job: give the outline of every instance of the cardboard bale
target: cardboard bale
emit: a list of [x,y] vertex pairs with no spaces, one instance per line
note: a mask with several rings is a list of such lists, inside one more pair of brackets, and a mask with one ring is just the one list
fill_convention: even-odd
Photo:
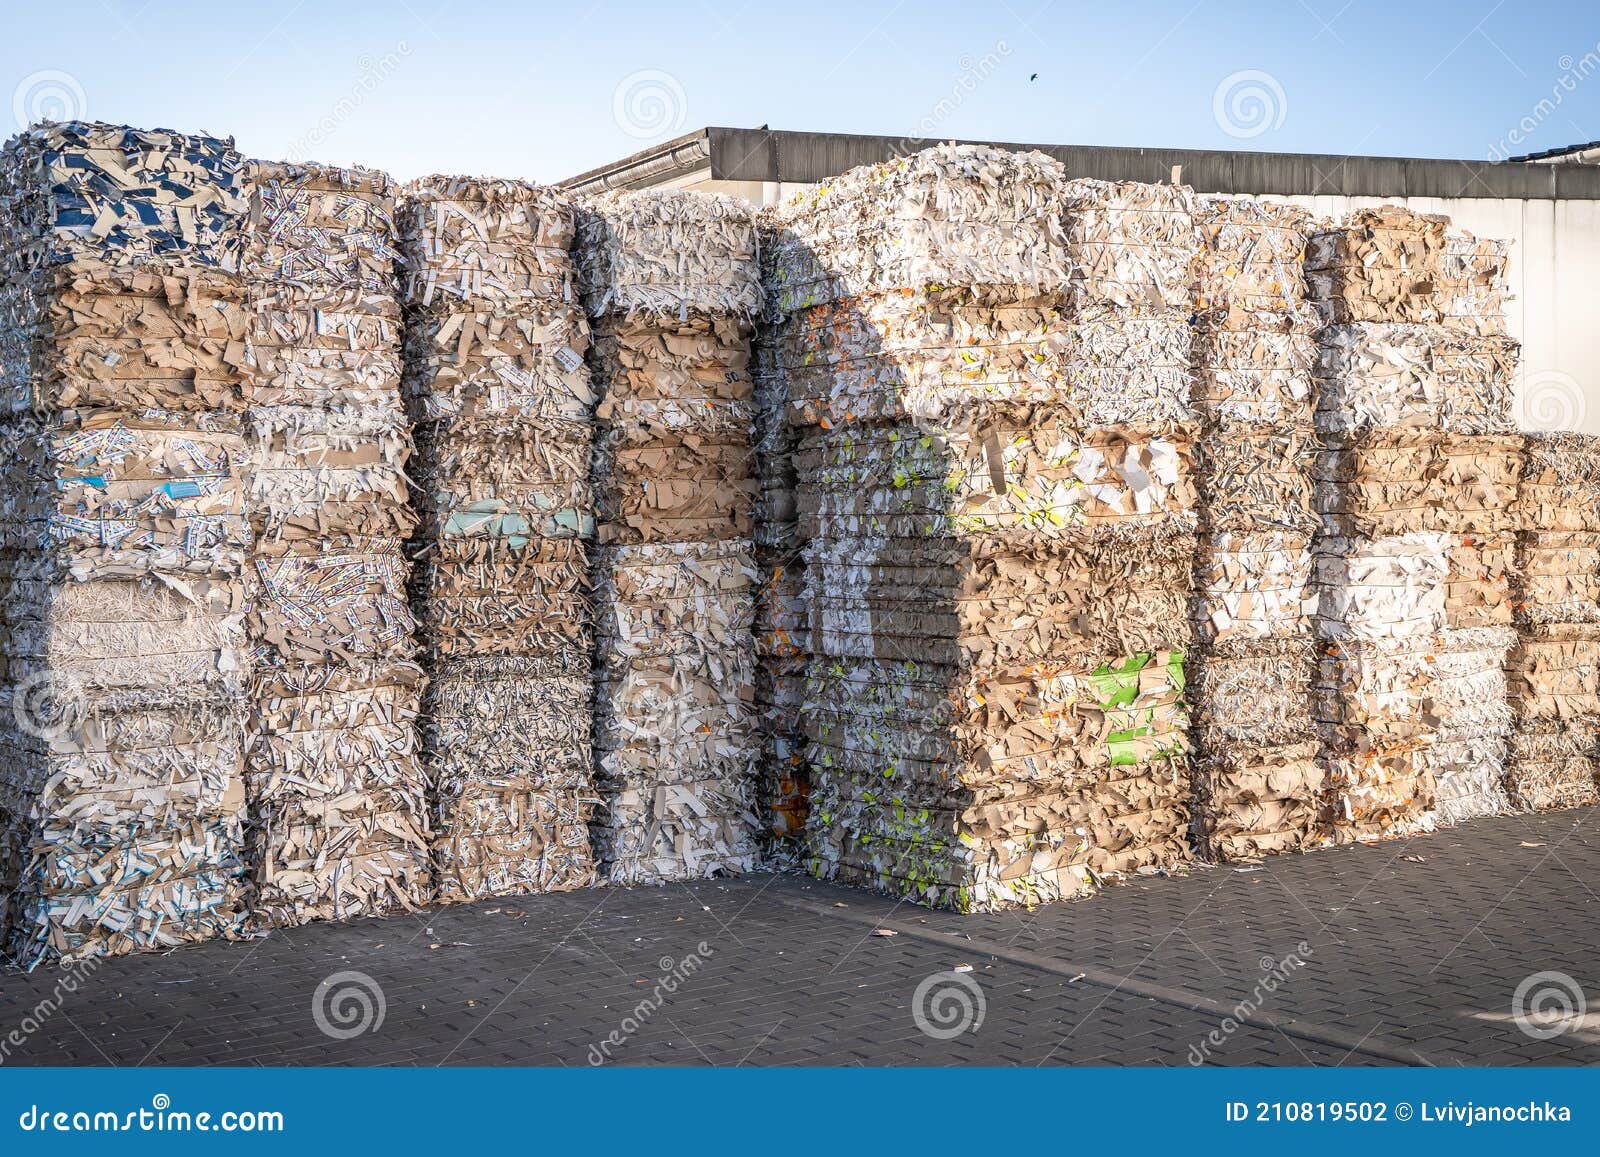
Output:
[[1427,429],[1372,429],[1352,437],[1340,438],[1319,452],[1313,472],[1318,509],[1330,534],[1348,537],[1379,538],[1416,532],[1503,533],[1514,529],[1518,478],[1522,471],[1522,441],[1515,437],[1462,435]]
[[1438,292],[1443,273],[1448,219],[1440,215],[1420,214],[1394,204],[1354,211],[1332,227],[1312,231],[1306,244],[1305,276],[1311,297],[1325,325],[1356,323],[1430,323],[1440,319]]
[[572,303],[575,299],[573,256],[575,217],[569,197],[557,189],[518,181],[448,175],[426,175],[406,185],[396,219],[403,273],[401,298],[407,306],[427,306],[442,298],[498,303],[515,317],[525,306],[533,314],[555,302]]
[[1296,205],[1244,197],[1207,196],[1195,199],[1193,213],[1201,244],[1194,263],[1193,308],[1204,327],[1219,333],[1252,333],[1264,323],[1271,322],[1281,331],[1308,335],[1317,327],[1306,303],[1303,264],[1308,236],[1315,220],[1309,211]]
[[1507,333],[1505,309],[1512,296],[1509,289],[1510,258],[1508,242],[1478,237],[1463,230],[1450,229],[1446,236],[1437,291],[1441,323],[1451,329],[1483,337],[1504,337]]

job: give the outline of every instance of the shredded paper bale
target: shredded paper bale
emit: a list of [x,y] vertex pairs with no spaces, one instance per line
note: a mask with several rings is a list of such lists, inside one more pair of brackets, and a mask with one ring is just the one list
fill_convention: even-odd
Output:
[[1309,294],[1325,324],[1362,323],[1429,323],[1439,320],[1439,289],[1444,269],[1447,217],[1419,214],[1399,206],[1385,205],[1353,212],[1331,228],[1312,232],[1307,241],[1305,271]]
[[595,330],[590,356],[599,397],[593,476],[599,547],[595,561],[597,786],[603,803],[592,830],[603,875],[612,883],[641,884],[740,873],[754,868],[758,852],[758,768],[764,743],[757,702],[755,515],[759,482],[751,340],[762,300],[755,219],[749,207],[729,197],[673,191],[608,194],[583,205],[578,223],[582,293]]
[[252,541],[245,505],[249,452],[240,415],[252,392],[246,288],[238,275],[246,207],[243,160],[228,140],[91,123],[45,124],[14,137],[0,156],[0,382],[6,417],[0,428],[0,560],[5,682],[0,695],[0,932],[6,956],[22,965],[158,948],[237,933],[241,925],[246,849],[243,758],[248,664],[242,573]]
[[413,598],[432,676],[423,719],[424,755],[432,787],[439,896],[445,902],[573,889],[596,882],[588,825],[595,806],[591,746],[589,546],[595,528],[590,466],[593,442],[588,323],[577,297],[574,210],[562,193],[533,184],[432,175],[407,186],[399,215],[405,286],[405,394],[417,431],[416,482],[423,527],[414,542]]

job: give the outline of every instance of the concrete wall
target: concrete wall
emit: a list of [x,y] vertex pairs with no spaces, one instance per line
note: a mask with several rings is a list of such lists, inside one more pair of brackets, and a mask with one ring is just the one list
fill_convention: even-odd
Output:
[[[1445,214],[1458,226],[1478,235],[1512,242],[1511,285],[1514,298],[1507,308],[1511,334],[1523,342],[1522,377],[1518,392],[1518,418],[1526,429],[1573,429],[1600,434],[1600,202],[1589,200],[1521,200],[1478,198],[1282,196],[1327,218],[1389,201],[1423,212]],[[759,205],[778,203],[808,185],[798,183],[712,180],[706,168],[671,184],[739,196]]]

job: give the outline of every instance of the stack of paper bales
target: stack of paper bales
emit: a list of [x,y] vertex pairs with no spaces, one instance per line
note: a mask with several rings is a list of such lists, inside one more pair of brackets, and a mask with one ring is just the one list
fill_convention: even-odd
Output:
[[248,704],[243,572],[252,538],[244,515],[246,448],[242,419],[251,377],[239,249],[246,207],[242,159],[229,140],[92,123],[37,126],[10,140],[0,158],[0,701],[0,926],[6,958],[21,965],[170,946],[236,932],[243,918],[245,806],[242,747]]
[[1042,155],[948,145],[888,164],[857,169],[783,206],[773,217],[771,312],[782,320],[775,354],[800,436],[795,458],[813,658],[804,705],[812,781],[807,833],[810,870],[925,902],[976,911],[1078,895],[1101,875],[1174,865],[1186,858],[1187,747],[1182,696],[1195,523],[1189,428],[1188,291],[1195,232],[1187,189],[1067,181],[1058,163]]
[[1389,206],[1360,211],[1309,239],[1306,277],[1326,326],[1319,334],[1317,422],[1324,444],[1315,472],[1317,505],[1325,524],[1318,551],[1320,663],[1316,697],[1339,837],[1368,838],[1499,809],[1495,773],[1508,719],[1499,672],[1509,639],[1503,583],[1496,589],[1492,576],[1504,567],[1521,446],[1508,430],[1509,382],[1494,376],[1440,375],[1438,352],[1453,339],[1439,306],[1447,240],[1445,219]]
[[1593,803],[1597,801],[1597,742],[1600,738],[1600,438],[1576,433],[1527,434],[1526,459],[1519,494],[1518,592],[1516,601],[1518,633],[1508,672],[1515,723],[1505,783],[1514,805],[1539,810]]
[[573,207],[555,190],[520,182],[434,176],[408,186],[401,213],[406,305],[406,393],[417,428],[416,479],[425,516],[415,551],[414,600],[429,661],[430,684],[424,720],[425,759],[435,792],[435,857],[440,897],[446,901],[573,889],[595,882],[588,826],[594,806],[591,746],[591,639],[587,546],[595,524],[589,481],[593,405],[586,363],[589,327],[577,298]]
[[756,767],[762,751],[756,700],[754,509],[757,491],[751,336],[762,303],[752,210],[732,198],[674,191],[607,195],[583,206],[579,247],[585,303],[595,328],[591,359],[600,400],[594,474],[599,542],[595,569],[598,787],[605,805],[592,830],[603,872],[615,884],[655,883],[747,871],[756,860]]
[[244,271],[254,290],[253,329],[258,386],[248,415],[253,459],[248,508],[255,531],[250,618],[255,665],[253,713],[247,760],[254,878],[253,917],[264,926],[291,926],[317,919],[345,919],[416,907],[430,897],[426,801],[416,727],[423,682],[406,595],[405,538],[415,526],[405,480],[412,435],[400,401],[401,331],[395,267],[394,188],[385,174],[367,170],[259,162],[250,166],[251,203]]
[[1238,198],[1202,198],[1196,210],[1202,248],[1195,269],[1194,357],[1196,410],[1203,425],[1198,452],[1203,530],[1196,563],[1195,621],[1199,653],[1193,676],[1194,732],[1200,755],[1196,778],[1196,837],[1202,851],[1217,861],[1302,849],[1324,838],[1326,815],[1310,689],[1314,658],[1311,542],[1319,524],[1313,505],[1312,470],[1317,450],[1312,379],[1317,347],[1315,315],[1306,304],[1302,262],[1311,215],[1296,206]]

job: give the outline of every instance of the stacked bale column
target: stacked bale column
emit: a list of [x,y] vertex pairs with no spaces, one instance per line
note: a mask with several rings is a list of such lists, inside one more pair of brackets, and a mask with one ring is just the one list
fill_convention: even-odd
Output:
[[402,211],[402,245],[406,270],[406,394],[419,433],[416,478],[425,519],[415,545],[414,599],[428,656],[430,683],[423,727],[426,763],[434,794],[436,868],[441,900],[571,890],[595,882],[588,826],[595,805],[590,754],[591,640],[586,544],[594,532],[589,470],[592,442],[592,398],[585,359],[589,326],[577,299],[573,208],[552,189],[518,182],[434,176],[408,186]]
[[1195,271],[1195,400],[1202,426],[1197,451],[1203,530],[1196,565],[1195,625],[1200,651],[1193,673],[1194,731],[1199,754],[1196,782],[1196,836],[1201,852],[1218,861],[1304,848],[1323,838],[1325,816],[1310,689],[1314,661],[1311,541],[1319,525],[1312,501],[1311,471],[1316,451],[1312,374],[1316,353],[1316,318],[1305,303],[1302,259],[1311,215],[1295,206],[1234,198],[1205,198],[1196,207],[1202,249]]
[[423,686],[406,592],[405,539],[416,525],[404,479],[412,438],[400,401],[401,331],[395,267],[394,190],[387,176],[373,171],[259,162],[252,166],[251,219],[245,269],[254,291],[254,341],[258,383],[249,416],[254,458],[249,510],[256,532],[250,626],[256,667],[247,772],[253,833],[253,917],[263,926],[293,926],[317,919],[346,919],[415,908],[429,899],[428,821],[416,726]]
[[753,216],[747,206],[727,197],[665,191],[604,196],[586,205],[579,220],[584,299],[595,328],[591,359],[600,400],[594,466],[599,546],[595,568],[597,635],[595,743],[603,811],[593,827],[596,852],[610,883],[654,883],[750,871],[756,856],[755,776],[762,745],[756,703],[754,508],[757,489],[751,339],[761,300]]
[[1513,804],[1527,810],[1543,810],[1596,803],[1600,728],[1600,437],[1573,433],[1533,433],[1525,436],[1525,464],[1518,497],[1517,641],[1507,669],[1515,721],[1505,785]]
[[243,572],[251,538],[243,507],[247,451],[241,418],[250,386],[244,293],[237,271],[246,205],[242,159],[227,140],[88,123],[33,128],[9,142],[0,158],[0,495],[3,704],[0,709],[0,919],[6,957],[21,965],[171,946],[235,932],[241,923],[245,848],[242,748],[248,701]]
[[[1101,875],[1181,862],[1187,825],[1181,668],[1194,536],[1187,435],[1187,289],[1193,237],[1186,191],[1087,185],[1068,190],[1060,166],[1046,156],[954,145],[848,173],[774,214],[772,312],[781,319],[776,352],[798,434],[798,499],[814,657],[804,703],[812,793],[806,831],[812,873],[962,910],[984,910],[1080,895]],[[1171,310],[1136,308],[1151,293],[1171,293]],[[1129,219],[1149,210],[1147,229]]]
[[1516,640],[1513,613],[1518,518],[1516,502],[1523,448],[1512,413],[1519,345],[1506,334],[1505,312],[1508,255],[1506,245],[1453,230],[1448,232],[1434,295],[1440,323],[1433,331],[1433,362],[1439,385],[1441,436],[1426,458],[1400,459],[1395,465],[1408,482],[1390,489],[1442,510],[1435,524],[1450,534],[1445,610],[1446,628],[1436,650],[1434,707],[1439,729],[1426,754],[1437,785],[1433,822],[1442,826],[1505,812],[1511,806],[1503,786],[1513,722],[1507,682],[1507,658]]
[[1310,240],[1305,274],[1326,326],[1319,334],[1317,422],[1325,445],[1316,466],[1317,500],[1325,531],[1317,544],[1320,593],[1318,704],[1337,835],[1359,839],[1400,832],[1497,808],[1493,769],[1508,720],[1499,672],[1508,641],[1504,582],[1495,588],[1494,570],[1502,569],[1520,449],[1496,415],[1495,385],[1439,373],[1439,353],[1451,335],[1438,324],[1445,237],[1445,219],[1388,207],[1361,211]]

